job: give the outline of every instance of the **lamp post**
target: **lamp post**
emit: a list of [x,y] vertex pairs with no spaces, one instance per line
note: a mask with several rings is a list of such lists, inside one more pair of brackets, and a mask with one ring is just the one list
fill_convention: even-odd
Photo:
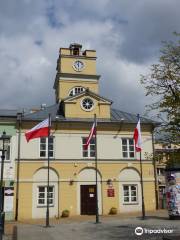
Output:
[[5,155],[5,151],[7,151],[6,146],[7,148],[7,140],[9,143],[10,136],[7,136],[5,131],[3,131],[3,133],[0,138],[2,149],[0,149],[1,153],[2,151],[1,160],[1,171],[0,188],[0,240],[2,240],[4,232],[4,222],[5,218],[4,207],[4,186],[3,181],[4,165]]

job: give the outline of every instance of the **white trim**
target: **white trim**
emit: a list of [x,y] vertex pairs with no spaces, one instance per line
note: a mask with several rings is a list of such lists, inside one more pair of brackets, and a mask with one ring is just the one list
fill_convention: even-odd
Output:
[[[66,182],[70,182],[71,179],[62,179],[58,181],[51,181],[51,183],[57,183],[57,182],[61,183]],[[27,182],[34,182],[33,179],[27,178],[29,179],[21,179],[18,181],[22,183]],[[143,178],[143,182],[153,182],[156,181],[152,178]],[[102,182],[107,182],[107,179],[102,179]],[[133,181],[128,180],[126,182],[130,183]],[[42,183],[40,182],[44,183],[44,181],[37,181],[40,183]],[[119,180],[113,182],[117,182],[121,183],[121,181],[117,181]],[[14,181],[15,183],[17,182],[15,181]],[[94,167],[93,165],[92,168]],[[89,168],[91,168],[90,166]],[[89,183],[91,183],[90,181]],[[78,184],[78,181],[77,182]]]
[[[136,204],[134,205],[138,204],[138,185],[136,184],[131,184],[127,183],[129,184],[122,184],[123,190],[123,205],[125,205],[132,204],[130,205]],[[131,188],[133,186],[135,186],[136,190],[134,191],[136,191],[136,195],[134,196],[131,195]],[[125,196],[124,193],[124,186],[128,186],[128,193],[130,193],[128,196]],[[124,198],[127,197],[129,198],[129,201],[127,202],[124,201]],[[136,197],[136,201],[132,201],[131,198],[132,197]]]
[[[48,156],[48,137],[42,137],[46,139],[46,144],[45,142],[46,149],[45,150],[41,150],[40,148],[41,144],[41,138],[39,138],[39,158],[41,159],[49,157]],[[50,159],[54,159],[55,157],[55,137],[54,136],[50,136],[50,138],[53,138],[53,151],[49,151],[52,152],[53,152],[53,156],[50,156]],[[45,151],[45,156],[42,156],[41,158],[40,153],[40,151]]]
[[[46,206],[38,206],[37,203],[37,187],[40,186],[47,186],[47,180],[46,169],[39,169],[33,176],[32,180],[29,182],[32,182],[32,218],[45,218],[46,216]],[[54,170],[50,169],[50,183],[49,185],[54,187],[54,204],[50,206],[50,210],[49,213],[50,217],[54,218],[54,217],[58,216],[59,212],[59,190],[58,188],[60,184],[59,183],[59,178],[57,174]],[[22,182],[22,179],[19,181]],[[24,181],[27,182],[29,181]]]
[[129,154],[130,156],[129,152],[130,154],[129,147],[129,140],[127,144],[127,149],[128,157],[123,157],[123,141],[122,140],[124,139],[128,140],[132,139],[134,144],[134,140],[132,136],[132,138],[130,137],[121,137],[121,150],[122,156],[121,155],[122,159],[127,159],[131,160],[132,158],[132,160],[138,158],[136,157],[135,144],[134,145],[134,157],[130,157]]
[[[127,159],[123,160],[118,159],[110,160],[104,160],[98,159],[98,164],[110,163],[115,164],[129,164],[127,163],[139,164],[140,160],[133,159],[132,161],[134,162],[130,162],[130,160],[125,160]],[[83,158],[82,156],[82,160],[73,160],[75,159],[68,160],[70,159],[66,160],[60,159],[57,160],[53,158],[49,160],[52,161],[54,163],[65,163],[69,164],[80,163],[87,163],[87,158]],[[21,162],[26,163],[41,163],[43,164],[47,162],[47,159],[43,161],[41,160],[39,160],[35,158],[34,160],[21,160]],[[143,162],[143,164],[151,164],[152,166],[152,161],[142,160]],[[89,158],[91,163],[92,160],[93,162],[93,164],[95,159],[93,158]]]
[[66,80],[69,81],[73,81],[71,82],[76,81],[89,82],[87,81],[92,82],[96,82],[99,80],[97,79],[90,79],[92,78],[86,79],[80,78],[74,77],[76,78],[63,77],[59,77],[59,81],[63,80],[66,81]]
[[[83,138],[89,138],[87,137],[89,136],[85,137],[87,136],[83,136],[82,138],[81,136],[81,153],[82,159],[86,159],[86,163],[88,158],[89,159],[91,160],[89,161],[94,160],[95,162],[95,156],[93,157],[90,156],[90,147],[91,143],[89,143],[89,145],[87,149],[88,155],[89,156],[85,157],[83,155],[84,148],[83,150],[83,145],[86,145],[84,144],[83,143]],[[91,138],[94,139],[94,137]],[[95,145],[95,144],[96,143],[92,144]],[[94,151],[95,153],[95,150]]]
[[[42,185],[38,184],[37,187],[36,192],[37,190],[36,195],[37,193],[36,198],[36,205],[37,203],[36,207],[47,207],[47,183],[45,186],[44,184]],[[40,204],[38,203],[39,197],[39,187],[44,187],[45,189],[45,193],[44,191],[45,196],[44,198],[45,202],[44,204]],[[55,201],[55,185],[49,185],[49,187],[53,187],[53,203],[48,205],[51,207],[54,207]]]

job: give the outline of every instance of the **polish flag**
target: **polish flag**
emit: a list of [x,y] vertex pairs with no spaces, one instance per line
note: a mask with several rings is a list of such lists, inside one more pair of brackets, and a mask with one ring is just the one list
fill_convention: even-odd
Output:
[[84,146],[84,149],[87,150],[87,149],[92,138],[92,137],[96,135],[96,123],[94,122],[92,126],[91,130],[87,139],[86,138],[86,142]]
[[138,115],[138,122],[136,127],[134,131],[134,137],[133,137],[135,142],[135,146],[136,152],[141,152],[142,148],[142,145],[141,147],[142,143],[141,131],[140,124],[140,118]]
[[25,136],[28,143],[31,139],[43,137],[48,137],[49,131],[49,119],[45,119],[45,120],[41,122],[37,125],[35,126],[31,129],[25,133]]

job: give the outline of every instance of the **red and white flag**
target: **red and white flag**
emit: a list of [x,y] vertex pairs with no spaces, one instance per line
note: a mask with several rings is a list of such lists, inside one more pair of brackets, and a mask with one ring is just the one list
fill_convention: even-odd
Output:
[[88,147],[92,138],[92,137],[96,135],[96,123],[94,120],[94,122],[91,129],[90,133],[87,139],[86,138],[86,142],[84,146],[85,151]]
[[50,124],[49,121],[49,119],[45,119],[45,120],[41,122],[37,125],[35,126],[31,129],[26,132],[25,135],[27,141],[28,143],[31,139],[44,137],[48,137]]
[[134,136],[135,146],[136,152],[141,152],[142,148],[142,139],[141,134],[140,119],[138,115],[138,122],[136,127],[134,131]]

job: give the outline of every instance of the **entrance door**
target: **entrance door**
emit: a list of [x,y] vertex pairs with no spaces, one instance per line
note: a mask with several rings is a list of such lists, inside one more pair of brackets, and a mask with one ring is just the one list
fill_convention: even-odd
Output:
[[81,215],[95,215],[96,213],[96,185],[82,185],[80,186],[81,192],[80,190],[81,196]]

